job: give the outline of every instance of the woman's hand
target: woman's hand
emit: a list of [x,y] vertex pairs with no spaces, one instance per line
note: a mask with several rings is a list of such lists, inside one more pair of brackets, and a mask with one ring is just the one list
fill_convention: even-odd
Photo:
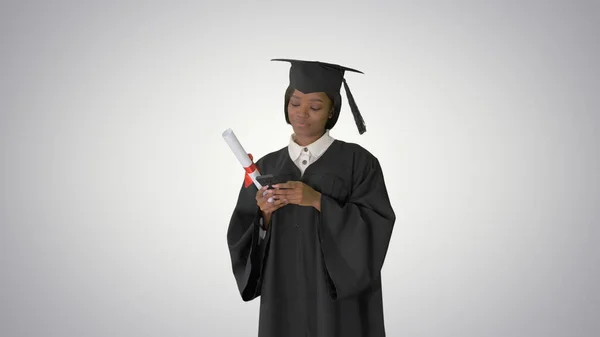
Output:
[[274,190],[269,190],[268,192],[278,199],[283,201],[286,204],[294,204],[302,206],[311,206],[320,211],[321,201],[321,193],[315,190],[311,187],[299,181],[289,181],[289,182],[273,185]]
[[268,186],[265,186],[257,191],[256,198],[257,203],[263,215],[263,227],[266,231],[270,222],[271,216],[274,211],[282,207],[286,204],[283,199],[278,199],[273,196],[273,193],[268,193],[274,190],[267,190]]

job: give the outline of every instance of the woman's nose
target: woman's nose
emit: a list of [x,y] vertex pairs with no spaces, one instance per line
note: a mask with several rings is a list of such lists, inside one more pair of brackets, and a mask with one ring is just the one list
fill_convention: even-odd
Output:
[[305,105],[301,105],[297,111],[297,115],[301,117],[307,117],[309,115],[308,111],[309,107]]

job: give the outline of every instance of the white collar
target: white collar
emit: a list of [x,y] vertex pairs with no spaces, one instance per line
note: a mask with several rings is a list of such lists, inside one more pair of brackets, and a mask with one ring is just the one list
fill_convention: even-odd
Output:
[[316,158],[319,158],[327,149],[333,142],[335,140],[329,134],[329,130],[326,130],[323,136],[318,139],[312,143],[306,146],[301,146],[295,142],[295,134],[292,134],[289,141],[288,150],[291,159],[296,160],[300,155],[304,148],[307,148],[310,154]]

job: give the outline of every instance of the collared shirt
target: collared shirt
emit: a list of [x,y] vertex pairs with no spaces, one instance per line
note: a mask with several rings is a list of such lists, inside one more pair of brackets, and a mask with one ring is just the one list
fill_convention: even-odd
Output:
[[288,150],[290,157],[299,169],[303,175],[307,167],[318,159],[329,147],[334,142],[334,138],[329,135],[329,130],[325,130],[327,131],[317,140],[306,146],[301,146],[295,142],[295,134],[290,135]]

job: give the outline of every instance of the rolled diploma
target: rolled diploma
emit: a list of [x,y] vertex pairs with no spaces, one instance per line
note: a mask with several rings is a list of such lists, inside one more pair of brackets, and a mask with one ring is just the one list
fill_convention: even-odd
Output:
[[[245,170],[249,168],[254,164],[238,140],[234,133],[232,129],[228,129],[223,132],[222,136],[225,140],[240,163]],[[251,172],[247,172],[257,188],[261,190],[262,186],[255,178],[261,174],[255,166],[254,167],[255,169]]]

